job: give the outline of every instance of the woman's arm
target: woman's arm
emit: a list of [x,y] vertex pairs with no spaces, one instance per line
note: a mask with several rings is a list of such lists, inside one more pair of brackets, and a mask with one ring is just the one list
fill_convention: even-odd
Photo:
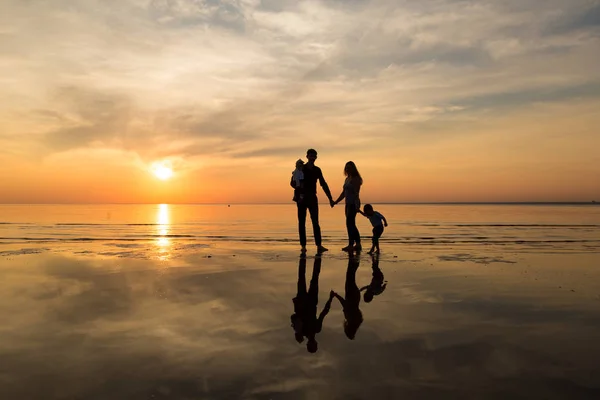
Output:
[[337,204],[345,198],[345,194],[343,189],[342,192],[339,197],[334,203]]
[[344,298],[343,298],[338,294],[334,292],[334,297],[338,299],[342,306],[343,307],[345,307],[345,302]]

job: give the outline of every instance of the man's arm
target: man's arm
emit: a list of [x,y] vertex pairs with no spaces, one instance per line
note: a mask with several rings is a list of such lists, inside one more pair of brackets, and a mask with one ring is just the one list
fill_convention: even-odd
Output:
[[330,310],[331,305],[333,298],[334,297],[330,297],[326,303],[318,318],[319,325],[322,326],[324,319]]
[[331,202],[333,202],[333,199],[329,188],[324,178],[321,170],[319,168],[318,179],[320,184],[324,192],[330,201]]

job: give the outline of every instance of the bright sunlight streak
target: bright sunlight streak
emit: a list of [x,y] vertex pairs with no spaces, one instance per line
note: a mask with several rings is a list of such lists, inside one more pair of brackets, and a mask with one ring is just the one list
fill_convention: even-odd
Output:
[[173,173],[173,171],[170,165],[166,162],[155,162],[154,164],[153,162],[151,169],[154,175],[159,179],[163,180],[167,180],[172,177]]

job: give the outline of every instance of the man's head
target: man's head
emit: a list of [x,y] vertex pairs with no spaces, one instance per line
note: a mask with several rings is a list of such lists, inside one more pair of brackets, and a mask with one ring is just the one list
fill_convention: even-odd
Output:
[[314,163],[317,158],[317,151],[314,149],[308,149],[307,152],[306,156],[309,162],[310,163]]

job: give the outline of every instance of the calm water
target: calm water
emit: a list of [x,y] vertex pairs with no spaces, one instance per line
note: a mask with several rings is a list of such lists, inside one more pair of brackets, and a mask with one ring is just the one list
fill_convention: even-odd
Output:
[[[0,210],[0,249],[21,248],[32,253],[37,249],[64,248],[70,244],[90,243],[91,248],[112,248],[112,253],[141,257],[156,253],[167,253],[172,256],[211,244],[229,245],[233,243],[254,242],[258,245],[297,245],[296,208],[291,205],[143,205],[1,205]],[[558,251],[595,252],[600,250],[600,207],[592,206],[473,205],[383,205],[375,208],[386,216],[390,224],[382,239],[382,243],[403,244],[411,248],[476,247],[484,246],[503,247],[512,251]],[[346,235],[342,207],[331,209],[324,204],[319,211],[325,241],[335,247],[344,242]],[[362,236],[369,236],[371,229],[366,219],[359,216],[358,223]]]
[[[382,243],[382,257],[348,256],[339,250],[344,240],[343,209],[322,207],[322,226],[331,251],[317,258],[310,247],[307,259],[299,257],[294,206],[77,205],[73,206],[0,206],[0,399],[21,400],[340,399],[599,399],[600,389],[600,206],[377,206],[390,222]],[[312,342],[295,331],[304,324],[312,327],[320,314],[322,323]],[[329,312],[324,312],[332,289],[344,300],[333,298]],[[370,233],[366,219],[358,224],[364,237]]]

